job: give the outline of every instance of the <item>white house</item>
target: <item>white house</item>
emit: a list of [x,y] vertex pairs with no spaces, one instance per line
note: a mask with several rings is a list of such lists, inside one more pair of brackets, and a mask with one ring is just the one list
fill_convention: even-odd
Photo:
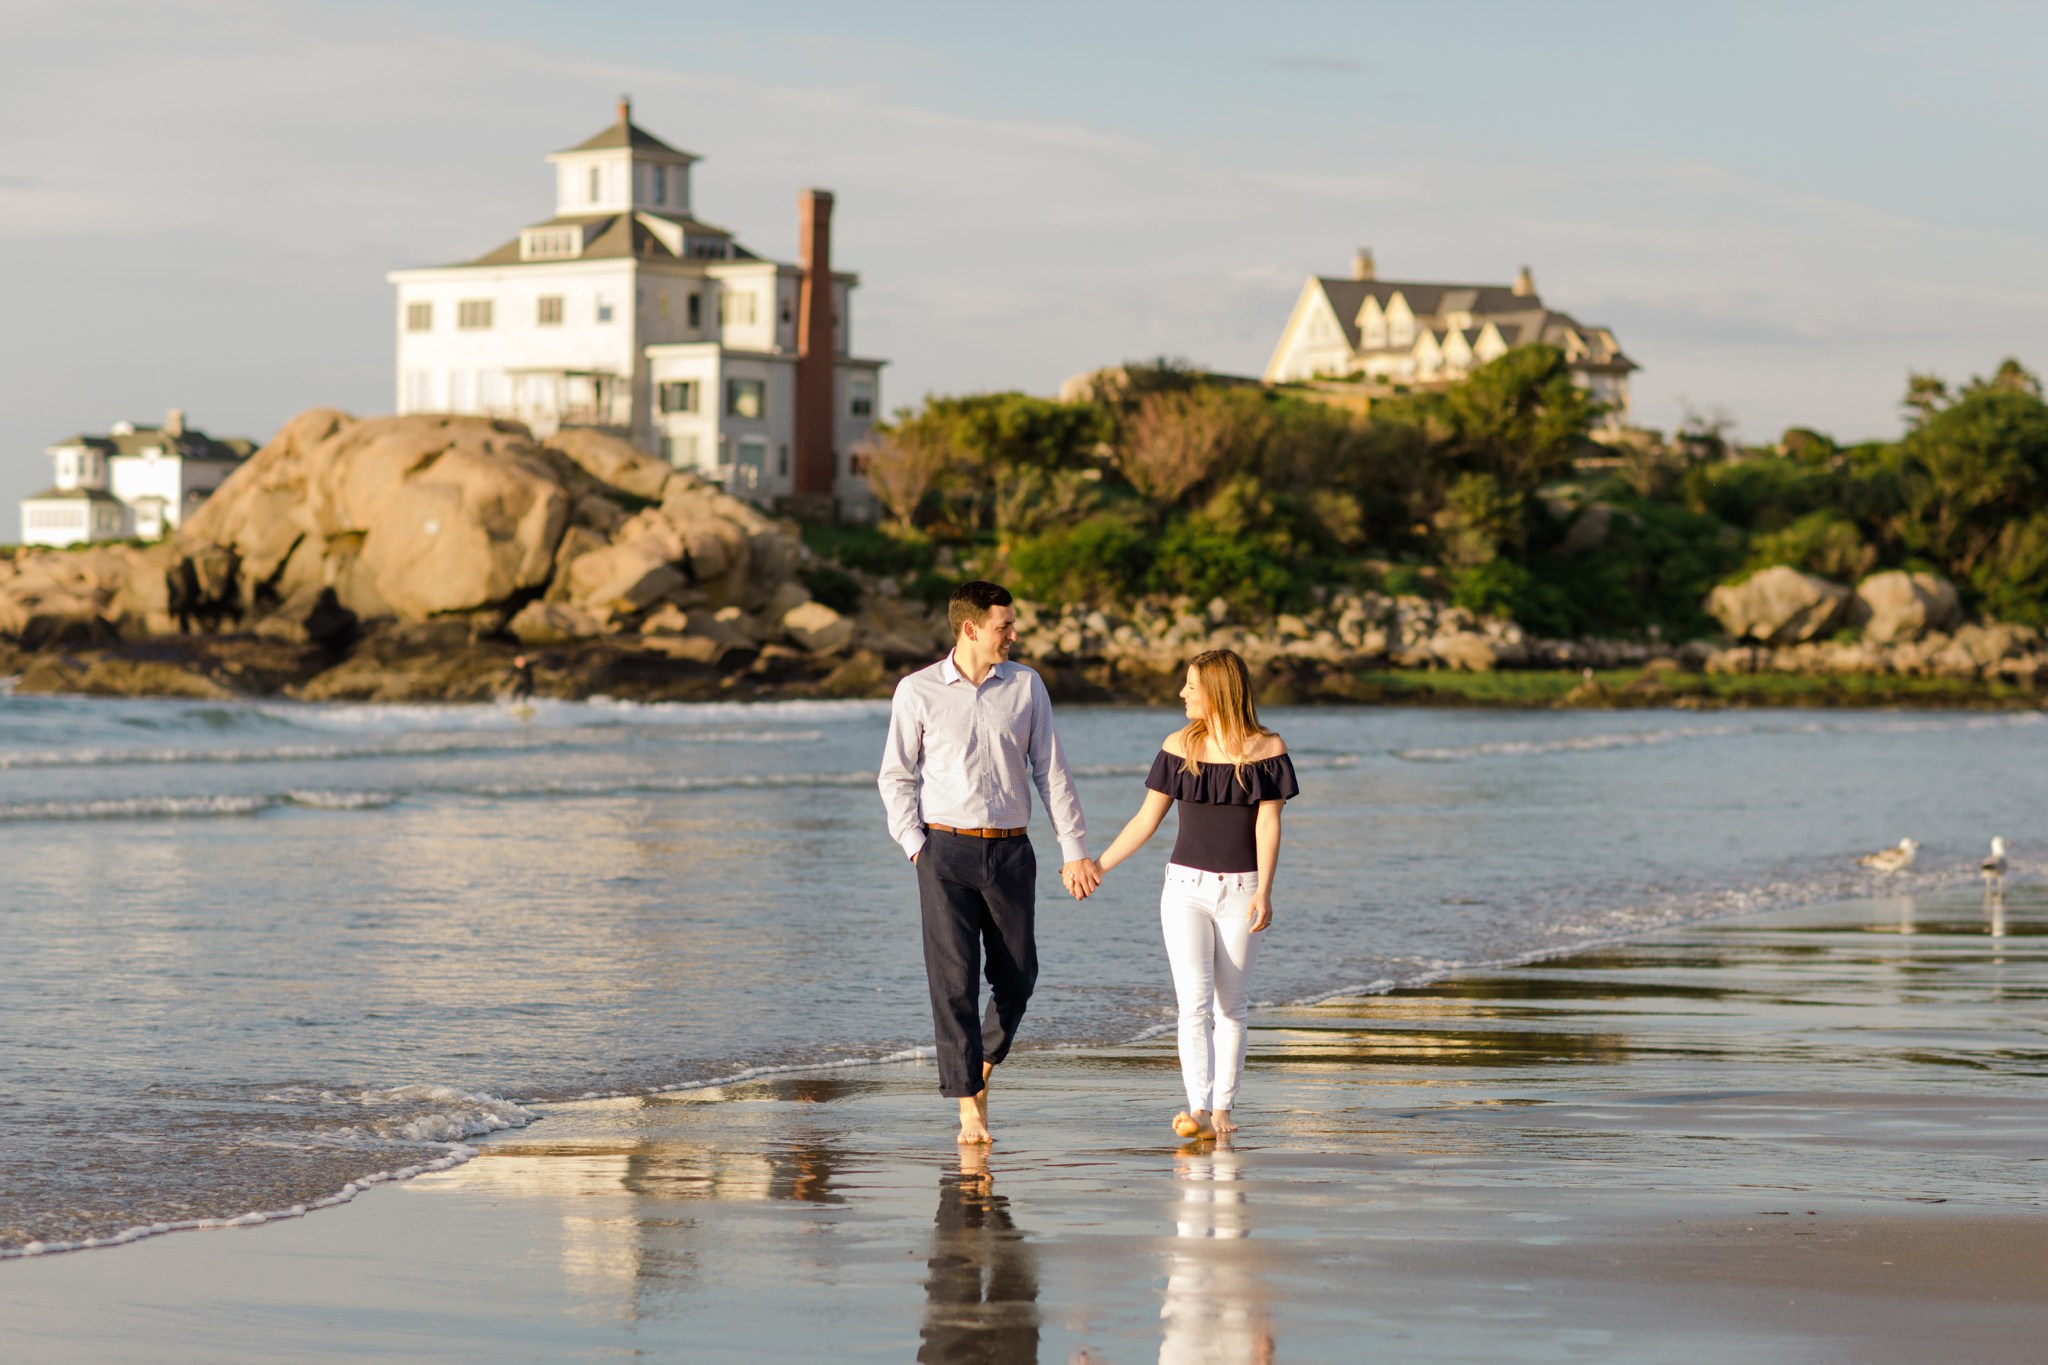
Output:
[[1416,283],[1378,280],[1370,249],[1358,252],[1350,278],[1312,277],[1304,286],[1263,377],[1271,384],[1358,376],[1388,386],[1428,387],[1450,383],[1512,348],[1542,342],[1562,350],[1573,378],[1608,408],[1603,422],[1612,429],[1628,424],[1630,374],[1639,367],[1623,353],[1611,329],[1587,326],[1544,306],[1526,266],[1512,285]]
[[22,501],[21,543],[56,546],[99,540],[130,538],[157,539],[183,523],[254,449],[254,442],[240,438],[217,440],[185,424],[181,409],[172,409],[161,427],[118,422],[106,436],[79,435],[45,448],[55,467],[55,485]]
[[871,494],[853,454],[878,412],[881,360],[857,358],[852,351],[851,295],[858,276],[830,268],[830,192],[809,189],[800,195],[800,260],[795,265],[764,259],[695,214],[691,178],[696,155],[672,147],[630,122],[630,105],[622,100],[614,125],[547,160],[555,167],[555,213],[484,256],[457,265],[391,271],[397,290],[397,410],[515,417],[544,435],[564,425],[602,426],[763,504],[791,504],[810,514],[873,515]]

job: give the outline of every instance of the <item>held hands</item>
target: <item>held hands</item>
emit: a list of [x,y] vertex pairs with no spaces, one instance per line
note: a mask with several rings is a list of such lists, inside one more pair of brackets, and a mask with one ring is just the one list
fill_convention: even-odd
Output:
[[1273,910],[1270,892],[1262,888],[1254,893],[1249,912],[1251,931],[1255,933],[1265,930],[1272,922]]
[[1099,887],[1103,879],[1103,872],[1099,864],[1091,857],[1064,863],[1060,875],[1064,886],[1076,900],[1085,900]]

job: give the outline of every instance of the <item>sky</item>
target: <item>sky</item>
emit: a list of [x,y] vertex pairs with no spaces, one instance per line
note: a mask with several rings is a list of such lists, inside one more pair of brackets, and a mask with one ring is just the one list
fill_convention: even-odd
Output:
[[1016,388],[1050,395],[1064,376],[1125,359],[1172,355],[1227,372],[1258,374],[1310,274],[1344,275],[1358,246],[1373,248],[1382,278],[1506,283],[1526,263],[1548,305],[1614,331],[1636,362],[1635,419],[1665,429],[1698,412],[1760,442],[1797,423],[1850,439],[1895,435],[1907,373],[1986,374],[2005,356],[2048,367],[2048,177],[2042,174],[2048,7],[2028,4],[1471,3],[1069,3],[528,3],[524,0],[0,0],[0,540],[16,531],[12,501],[49,483],[48,443],[182,406],[201,429],[261,439],[305,406],[391,410],[396,301],[386,271],[480,255],[552,211],[547,154],[601,130],[626,92],[641,127],[705,158],[692,175],[697,212],[760,253],[794,260],[798,189],[834,189],[834,265],[859,272],[854,347],[885,360],[885,408],[940,394]]

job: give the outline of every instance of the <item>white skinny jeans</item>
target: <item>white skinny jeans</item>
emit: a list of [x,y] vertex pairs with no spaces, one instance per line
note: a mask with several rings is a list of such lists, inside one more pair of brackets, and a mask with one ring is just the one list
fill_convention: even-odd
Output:
[[1249,975],[1258,944],[1250,928],[1250,905],[1258,884],[1257,873],[1214,873],[1168,863],[1161,901],[1162,929],[1178,1001],[1178,1048],[1190,1111],[1232,1109],[1246,1052],[1245,1018],[1249,995]]

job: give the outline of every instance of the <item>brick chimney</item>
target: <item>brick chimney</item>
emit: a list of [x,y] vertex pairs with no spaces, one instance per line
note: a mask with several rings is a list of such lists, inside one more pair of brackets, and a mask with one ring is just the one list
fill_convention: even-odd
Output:
[[1522,266],[1512,287],[1512,293],[1517,296],[1526,297],[1534,297],[1536,293],[1535,285],[1530,267]]
[[620,124],[630,124],[631,112],[631,106],[630,95],[622,94],[619,99],[617,107],[617,117]]
[[821,498],[827,508],[835,485],[835,318],[830,253],[830,218],[834,200],[830,191],[809,188],[799,195],[799,264],[802,271],[798,320],[798,357],[796,375],[794,492],[803,502]]
[[1376,267],[1371,247],[1360,247],[1355,254],[1352,269],[1352,278],[1356,281],[1372,281],[1376,279]]

